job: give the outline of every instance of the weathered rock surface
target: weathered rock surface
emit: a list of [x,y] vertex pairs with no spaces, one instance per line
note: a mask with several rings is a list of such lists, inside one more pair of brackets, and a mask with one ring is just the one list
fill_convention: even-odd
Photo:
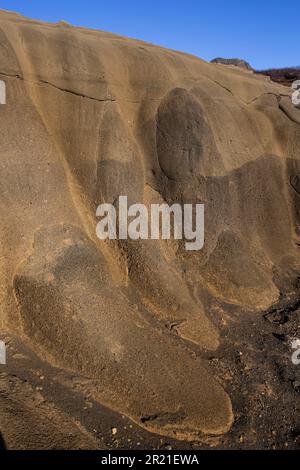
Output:
[[[212,296],[219,302],[256,313],[279,301],[282,281],[293,284],[299,267],[299,192],[294,183],[300,173],[299,153],[300,149],[299,110],[291,107],[286,88],[239,69],[219,67],[194,57],[108,33],[73,27],[64,23],[54,25],[32,21],[12,13],[0,12],[0,78],[6,82],[7,104],[0,106],[0,165],[1,197],[0,294],[2,327],[17,334],[48,362],[96,380],[97,400],[154,432],[188,440],[207,434],[220,435],[232,427],[233,413],[230,397],[209,368],[203,356],[227,342],[218,321],[204,305],[206,296]],[[115,202],[119,195],[127,195],[132,202],[204,203],[206,212],[205,245],[201,252],[186,252],[182,241],[101,242],[96,236],[96,207],[102,202]],[[233,321],[243,322],[243,313]]]

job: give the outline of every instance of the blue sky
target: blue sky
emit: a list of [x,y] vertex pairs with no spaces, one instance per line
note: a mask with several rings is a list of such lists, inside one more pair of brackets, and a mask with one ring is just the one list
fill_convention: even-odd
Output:
[[31,18],[53,22],[65,20],[73,24],[112,32],[148,41],[152,43],[194,54],[206,60],[219,56],[244,58],[250,62],[252,66],[259,69],[277,67],[300,65],[300,30],[298,18],[299,14],[298,2],[271,0],[187,0],[183,1],[155,0],[86,0],[82,1],[44,0],[0,1],[0,8],[18,12]]

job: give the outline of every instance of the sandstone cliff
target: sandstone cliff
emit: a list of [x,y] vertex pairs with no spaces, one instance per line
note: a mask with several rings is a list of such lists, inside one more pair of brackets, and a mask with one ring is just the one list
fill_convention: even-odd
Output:
[[[17,337],[51,365],[93,379],[94,398],[100,403],[127,416],[139,425],[153,432],[181,439],[192,440],[204,435],[222,435],[231,429],[233,421],[232,402],[225,378],[221,380],[208,359],[222,348],[239,348],[225,331],[236,325],[244,329],[244,312],[249,312],[253,320],[293,288],[299,276],[300,111],[293,107],[288,89],[242,70],[207,63],[196,57],[104,32],[72,27],[64,22],[55,25],[33,21],[12,13],[0,12],[0,79],[6,83],[6,105],[0,105],[1,243],[0,247],[1,311],[2,330]],[[200,252],[187,252],[180,241],[101,242],[96,236],[96,207],[102,202],[114,203],[120,195],[127,195],[131,202],[205,203],[205,246]]]

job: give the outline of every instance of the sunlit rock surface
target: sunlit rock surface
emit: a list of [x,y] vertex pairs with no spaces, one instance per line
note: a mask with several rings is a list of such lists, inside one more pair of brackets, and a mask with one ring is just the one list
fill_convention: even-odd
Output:
[[[207,63],[195,57],[108,33],[73,27],[63,22],[55,25],[33,21],[12,13],[0,12],[0,79],[6,83],[6,105],[0,105],[1,244],[0,249],[0,291],[2,328],[18,336],[48,362],[94,380],[97,400],[104,405],[127,416],[152,432],[187,440],[207,434],[219,435],[228,432],[233,422],[232,404],[225,383],[217,380],[204,357],[229,341],[220,326],[222,322],[205,306],[208,295],[222,304],[238,306],[241,312],[235,320],[243,327],[243,310],[252,311],[253,317],[279,300],[282,282],[287,286],[293,283],[299,266],[299,242],[300,112],[290,103],[288,89],[242,70]],[[119,195],[127,195],[131,202],[156,203],[205,203],[205,245],[202,251],[186,252],[183,241],[99,241],[96,236],[96,207],[103,202],[115,203]]]

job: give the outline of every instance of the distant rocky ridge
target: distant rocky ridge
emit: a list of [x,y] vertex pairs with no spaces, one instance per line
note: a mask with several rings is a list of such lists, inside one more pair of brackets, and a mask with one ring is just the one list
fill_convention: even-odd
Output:
[[300,78],[300,67],[287,67],[289,68],[273,69],[265,70],[261,71],[257,71],[254,73],[266,75],[270,77],[272,81],[279,83],[283,85],[287,85],[290,86],[295,80],[299,80]]
[[250,64],[246,61],[242,59],[232,58],[234,59],[216,58],[212,60],[211,63],[216,63],[226,65],[231,65],[239,67],[245,69],[249,70],[253,70]]
[[246,70],[253,71],[255,74],[259,74],[269,76],[271,80],[275,82],[286,86],[290,86],[296,80],[300,80],[300,66],[281,68],[276,69],[276,68],[264,70],[256,70],[252,68],[250,64],[246,61],[242,59],[232,59],[220,58],[216,58],[212,60],[211,59],[211,63],[215,63],[219,64],[235,66]]

